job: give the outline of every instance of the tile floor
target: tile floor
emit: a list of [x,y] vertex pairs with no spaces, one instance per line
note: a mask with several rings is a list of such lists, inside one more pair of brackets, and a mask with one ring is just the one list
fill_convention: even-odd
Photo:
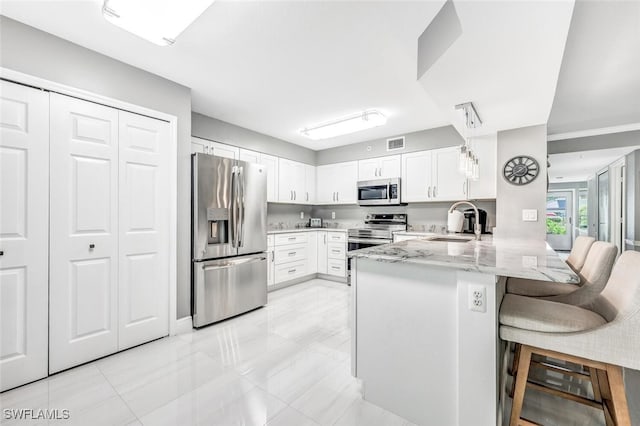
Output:
[[[312,425],[410,425],[405,419],[362,400],[359,382],[350,376],[350,331],[348,326],[349,286],[323,280],[314,280],[271,293],[266,307],[228,321],[190,333],[163,339],[85,365],[0,395],[0,408],[70,409],[70,420],[36,421],[10,421],[2,414],[1,424],[144,425]],[[534,395],[526,401],[525,412],[531,419],[557,425],[597,425],[605,423],[597,411],[569,402],[559,402],[544,395]]]

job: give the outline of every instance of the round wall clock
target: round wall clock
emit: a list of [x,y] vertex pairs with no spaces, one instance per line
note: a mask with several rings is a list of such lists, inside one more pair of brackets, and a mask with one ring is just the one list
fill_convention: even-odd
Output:
[[503,176],[508,182],[514,185],[526,185],[533,181],[538,175],[540,169],[537,161],[531,157],[522,155],[514,157],[505,163],[503,170]]

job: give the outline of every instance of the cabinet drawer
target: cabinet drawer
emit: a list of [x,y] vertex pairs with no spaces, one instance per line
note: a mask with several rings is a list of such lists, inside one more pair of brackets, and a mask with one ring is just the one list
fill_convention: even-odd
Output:
[[346,233],[344,232],[327,232],[327,241],[330,242],[346,242]]
[[340,277],[345,277],[345,268],[346,260],[328,259],[328,263],[327,272],[328,275],[332,275]]
[[301,243],[307,243],[307,232],[300,232],[296,233],[276,234],[274,235],[275,239],[275,245],[278,246]]
[[280,283],[307,275],[307,265],[305,260],[300,262],[292,262],[285,264],[277,265],[275,269],[275,282]]
[[328,243],[327,252],[327,257],[330,258],[341,260],[341,259],[345,259],[345,253],[346,249],[344,243],[340,243],[330,242],[332,243]]
[[275,264],[278,265],[284,263],[299,261],[307,258],[307,249],[306,244],[293,244],[295,245],[277,246],[275,247],[274,254]]
[[267,246],[274,246],[274,240],[275,242],[274,236],[275,235],[267,235]]

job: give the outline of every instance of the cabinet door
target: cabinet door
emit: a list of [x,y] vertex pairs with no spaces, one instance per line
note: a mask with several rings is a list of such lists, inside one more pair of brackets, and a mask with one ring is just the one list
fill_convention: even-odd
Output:
[[308,204],[313,204],[316,199],[316,167],[309,165],[305,165],[305,198],[304,202]]
[[337,163],[336,166],[335,173],[332,178],[331,182],[331,186],[335,191],[337,195],[337,204],[355,204],[357,201],[358,166],[356,161],[352,161],[353,162]]
[[279,183],[278,159],[277,157],[261,153],[259,159],[259,163],[265,165],[267,169],[267,202],[273,202],[278,201],[278,181]]
[[239,151],[239,160],[257,164],[260,163],[260,153],[253,151],[240,148]]
[[104,106],[53,93],[50,96],[51,114],[50,131],[50,213],[52,226],[50,230],[50,273],[49,372],[53,373],[116,352],[118,345],[118,294],[117,290],[118,276],[118,160],[118,111]]
[[401,183],[402,187],[402,202],[416,202],[429,201],[430,190],[432,185],[431,180],[431,151],[422,151],[402,155],[402,179]]
[[118,302],[119,320],[118,349],[122,350],[160,337],[168,335],[169,264],[169,219],[170,203],[167,189],[170,185],[169,178],[169,126],[167,122],[119,110],[119,225],[119,263]]
[[378,158],[372,158],[374,159],[358,160],[358,180],[372,180],[380,178],[380,162]]
[[479,163],[479,178],[477,181],[469,180],[468,186],[469,190],[467,196],[470,199],[495,199],[497,191],[497,176],[498,172],[497,165],[497,134],[474,138],[471,143],[472,148],[478,157]]
[[317,273],[323,274],[327,274],[327,264],[328,254],[327,247],[328,249],[327,232],[325,231],[317,231]]
[[279,160],[279,173],[278,196],[279,201],[295,203],[303,203],[305,198],[305,164],[294,161],[281,158]]
[[307,274],[316,274],[318,271],[318,232],[312,231],[308,233],[307,248]]
[[191,152],[194,153],[208,153],[208,142],[206,145],[200,141],[194,138],[192,139],[191,148]]
[[239,159],[239,148],[233,146],[211,141],[209,143],[209,151],[208,153],[216,156],[234,159]]
[[331,204],[335,203],[335,189],[333,186],[333,182],[335,178],[335,169],[334,165],[323,165],[316,168],[317,189],[316,194],[316,203],[321,204]]
[[274,247],[270,245],[267,250],[267,277],[267,283],[268,287],[275,285],[275,266]]
[[49,213],[48,208],[49,192],[49,93],[5,81],[0,81],[0,294],[0,392],[47,376],[48,338],[48,231]]
[[457,147],[452,147],[448,148],[438,149],[432,151],[432,195],[431,199],[435,201],[453,201],[466,199],[466,188],[467,180],[465,175],[459,171],[458,165],[459,161],[459,152]]
[[396,178],[401,176],[401,155],[394,155],[392,156],[386,156],[380,158],[380,172],[379,174],[381,178]]

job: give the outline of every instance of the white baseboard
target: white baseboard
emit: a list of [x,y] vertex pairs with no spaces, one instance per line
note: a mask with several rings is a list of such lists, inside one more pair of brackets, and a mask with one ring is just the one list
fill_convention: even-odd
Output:
[[180,334],[189,333],[193,331],[192,317],[191,316],[187,316],[176,320],[175,330],[174,331],[174,335]]

